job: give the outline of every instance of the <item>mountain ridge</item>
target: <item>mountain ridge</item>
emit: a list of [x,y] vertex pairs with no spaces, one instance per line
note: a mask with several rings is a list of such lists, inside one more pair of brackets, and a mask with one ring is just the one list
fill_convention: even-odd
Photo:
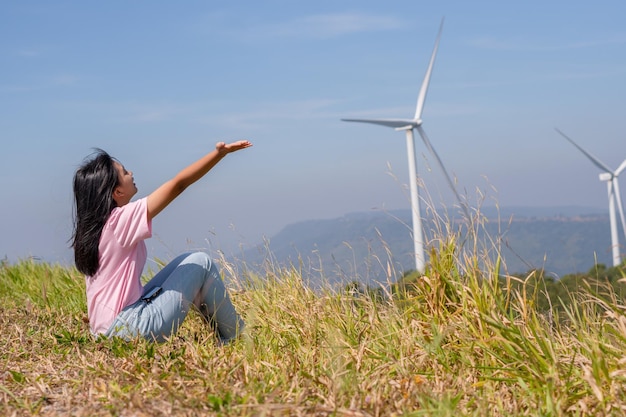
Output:
[[[411,210],[389,210],[391,211],[352,212],[336,218],[305,220],[287,225],[273,237],[243,253],[246,265],[253,268],[260,267],[270,259],[276,264],[298,268],[313,285],[317,286],[322,282],[333,285],[356,281],[369,284],[394,281],[405,272],[414,269],[413,244],[411,233]],[[610,233],[608,212],[599,208],[576,206],[542,207],[481,207],[479,217],[481,224],[477,230],[480,249],[491,260],[499,253],[504,260],[505,273],[521,273],[540,268],[553,275],[560,276],[570,273],[587,271],[597,263],[610,264]],[[463,223],[460,218],[444,223],[435,219],[448,219],[445,213],[423,215],[426,240],[430,247],[435,247],[448,228],[458,229]],[[489,247],[495,241],[497,246]]]

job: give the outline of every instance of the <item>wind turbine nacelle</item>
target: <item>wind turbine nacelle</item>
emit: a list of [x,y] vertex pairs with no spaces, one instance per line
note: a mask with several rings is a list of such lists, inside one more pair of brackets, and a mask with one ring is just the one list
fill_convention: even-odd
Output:
[[598,175],[600,176],[599,177],[600,181],[609,181],[612,179],[613,175],[610,173],[602,173]]
[[413,120],[407,121],[407,125],[403,126],[395,127],[394,130],[399,131],[404,131],[411,130],[415,128],[416,128],[422,124],[422,119],[417,119],[419,120]]

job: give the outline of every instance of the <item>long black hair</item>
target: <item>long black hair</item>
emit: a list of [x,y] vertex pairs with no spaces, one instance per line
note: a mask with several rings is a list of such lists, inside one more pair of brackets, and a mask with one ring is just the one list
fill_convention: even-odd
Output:
[[117,171],[114,164],[115,159],[101,149],[96,149],[94,154],[79,167],[74,175],[73,188],[75,204],[74,211],[74,227],[72,241],[72,246],[74,250],[75,265],[79,271],[88,276],[92,276],[97,272],[99,265],[99,243],[103,228],[111,212],[117,205],[113,198],[113,192],[119,181]]

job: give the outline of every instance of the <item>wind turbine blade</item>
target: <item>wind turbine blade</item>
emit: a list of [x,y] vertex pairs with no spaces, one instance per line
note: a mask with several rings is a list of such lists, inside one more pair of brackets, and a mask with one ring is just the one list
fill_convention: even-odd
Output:
[[443,27],[444,19],[442,19],[439,30],[429,64],[418,96],[415,115],[414,118],[416,121],[420,121],[423,110],[425,100],[427,95],[427,91],[429,86],[431,74],[434,66],[435,59],[438,49]]
[[417,129],[422,139],[430,153],[434,156],[438,163],[445,176],[450,187],[454,193],[458,202],[466,215],[468,220],[472,219],[471,218],[469,211],[467,208],[465,202],[461,198],[459,194],[456,189],[455,183],[453,182],[444,165],[441,159],[435,150],[427,136],[424,130],[421,126],[416,126]]
[[590,159],[592,163],[602,170],[611,174],[614,172],[607,166],[585,150],[570,138],[557,128],[554,129],[571,143]]
[[626,161],[625,159],[615,172],[614,175],[616,177],[620,175],[623,170],[626,169]]
[[624,234],[625,240],[626,238],[626,222],[622,203],[617,176],[614,176],[612,182],[613,180],[613,187],[619,213]]
[[354,122],[367,123],[385,126],[395,128],[401,128],[410,127],[414,124],[414,120],[398,119],[340,119],[343,121],[350,122]]

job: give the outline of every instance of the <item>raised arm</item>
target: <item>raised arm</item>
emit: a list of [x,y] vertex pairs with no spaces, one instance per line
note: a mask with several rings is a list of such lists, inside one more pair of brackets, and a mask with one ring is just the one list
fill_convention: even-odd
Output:
[[153,192],[147,198],[147,207],[149,220],[154,218],[189,186],[204,176],[210,170],[225,156],[229,153],[234,152],[252,146],[250,142],[246,140],[239,141],[227,144],[223,142],[217,143],[215,149],[197,161],[188,166],[181,171],[173,178],[162,185]]

